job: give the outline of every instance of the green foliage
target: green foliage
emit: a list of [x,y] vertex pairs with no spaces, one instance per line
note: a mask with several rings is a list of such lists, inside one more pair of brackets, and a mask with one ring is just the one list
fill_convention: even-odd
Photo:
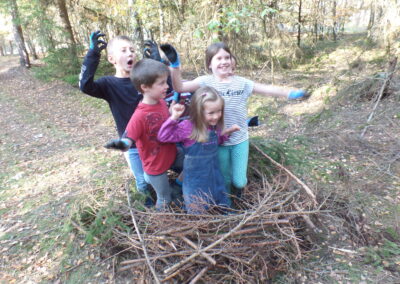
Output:
[[[78,87],[80,70],[82,59],[78,58],[71,58],[71,50],[68,48],[63,48],[50,51],[48,55],[43,60],[46,65],[39,66],[35,66],[31,69],[34,71],[35,77],[41,80],[46,81],[51,81],[56,79],[60,79],[75,87]],[[115,72],[113,65],[106,60],[101,60],[96,73],[96,78],[101,77],[107,75],[113,75]]]
[[43,60],[45,64],[44,66],[34,67],[33,70],[36,77],[41,80],[47,81],[51,81],[55,79],[59,79],[63,80],[67,82],[72,82],[72,80],[76,78],[75,84],[77,87],[78,80],[78,76],[80,72],[80,68],[79,59],[71,57],[71,49],[67,48],[61,48],[50,51],[46,57]]
[[266,7],[261,13],[260,15],[262,18],[266,16],[274,15],[274,14],[278,13],[278,10],[275,9],[270,7]]
[[233,31],[238,34],[247,24],[246,19],[252,15],[252,13],[247,6],[240,9],[235,8],[237,7],[229,6],[224,6],[221,10],[219,19],[213,19],[208,22],[207,27],[210,31],[228,33]]
[[[304,169],[311,167],[311,163],[307,159],[308,154],[306,137],[299,136],[293,137],[283,142],[281,142],[274,140],[267,140],[260,138],[254,138],[250,141],[275,161],[285,166],[291,167],[293,171],[297,173],[304,172]],[[276,173],[277,168],[269,159],[262,157],[258,151],[251,149],[249,159],[250,163],[260,168],[265,169],[264,173],[272,174]]]
[[83,208],[81,212],[77,215],[79,223],[83,224],[86,229],[86,241],[89,243],[93,243],[97,242],[102,243],[108,240],[112,237],[113,229],[118,226],[124,230],[129,231],[130,229],[123,223],[121,219],[122,217],[112,210],[112,203],[107,207],[101,208],[97,211],[90,207]]
[[307,117],[308,123],[312,124],[313,123],[318,123],[321,121],[327,120],[328,119],[333,116],[333,112],[329,109],[324,108],[319,112],[315,114],[311,115],[310,115]]
[[397,263],[400,259],[400,247],[398,243],[392,242],[388,240],[384,240],[386,241],[380,246],[372,247],[368,247],[366,251],[363,256],[364,260],[362,261],[366,264],[370,264],[376,267],[381,269],[392,266],[396,266]]

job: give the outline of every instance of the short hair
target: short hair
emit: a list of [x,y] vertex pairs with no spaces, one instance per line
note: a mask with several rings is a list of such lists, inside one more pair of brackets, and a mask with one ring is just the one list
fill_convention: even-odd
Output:
[[196,141],[201,142],[207,142],[209,137],[208,136],[208,125],[206,125],[204,117],[204,104],[209,101],[213,102],[217,101],[221,103],[222,111],[220,119],[217,124],[217,129],[222,131],[224,127],[224,100],[218,93],[215,88],[208,86],[198,88],[192,97],[189,108],[189,115],[193,125],[193,129],[190,138]]
[[237,62],[237,58],[233,55],[228,46],[228,45],[223,42],[216,42],[218,43],[214,43],[207,47],[206,52],[205,60],[206,70],[210,72],[211,71],[209,66],[210,66],[212,59],[219,51],[221,49],[222,49],[229,53],[232,59],[233,58],[235,61],[235,65]]
[[163,76],[169,76],[170,72],[166,65],[158,61],[151,59],[142,59],[134,65],[130,75],[131,80],[136,89],[142,92],[141,85],[152,86],[157,79]]
[[133,42],[128,36],[120,35],[111,39],[107,44],[107,54],[109,55],[113,54],[114,50],[115,43],[118,41],[125,41],[129,42],[133,44]]

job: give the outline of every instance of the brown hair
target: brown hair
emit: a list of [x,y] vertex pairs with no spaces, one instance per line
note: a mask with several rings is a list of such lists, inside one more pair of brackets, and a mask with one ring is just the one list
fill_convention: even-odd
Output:
[[198,89],[194,94],[191,99],[189,116],[193,124],[193,129],[190,138],[199,142],[207,142],[209,137],[208,136],[208,132],[206,124],[204,120],[204,106],[205,102],[209,101],[214,102],[219,101],[222,106],[222,112],[220,120],[218,121],[217,128],[218,130],[222,130],[224,127],[224,100],[218,93],[215,89],[211,87],[206,86]]
[[142,59],[135,64],[130,75],[131,80],[136,89],[142,92],[141,85],[152,86],[157,79],[163,76],[169,76],[170,72],[167,66],[162,63],[152,59]]
[[219,51],[221,49],[222,49],[229,53],[232,59],[233,58],[235,61],[235,66],[237,62],[237,60],[235,56],[234,56],[227,45],[223,42],[212,43],[206,50],[205,63],[206,70],[211,71],[209,66],[210,66],[212,59]]
[[111,39],[107,44],[107,53],[108,55],[112,55],[114,51],[113,49],[114,49],[115,42],[120,41],[126,41],[130,43],[133,43],[131,39],[128,36],[120,35]]

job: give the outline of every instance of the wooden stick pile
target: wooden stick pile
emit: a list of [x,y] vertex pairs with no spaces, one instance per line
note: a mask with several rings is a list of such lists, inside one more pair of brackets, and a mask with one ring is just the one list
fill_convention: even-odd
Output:
[[120,271],[131,270],[136,283],[216,283],[264,283],[276,270],[285,270],[289,264],[301,258],[303,254],[303,235],[306,227],[313,229],[314,225],[309,216],[317,213],[315,197],[309,188],[295,180],[289,171],[280,165],[283,172],[270,182],[262,175],[259,180],[251,183],[244,191],[241,199],[234,202],[236,208],[226,214],[189,215],[182,213],[157,213],[152,210],[146,211],[135,210],[135,203],[124,209],[123,216],[131,216],[124,221],[133,231],[129,233],[121,229],[115,230],[113,241],[131,252],[131,258],[120,263]]

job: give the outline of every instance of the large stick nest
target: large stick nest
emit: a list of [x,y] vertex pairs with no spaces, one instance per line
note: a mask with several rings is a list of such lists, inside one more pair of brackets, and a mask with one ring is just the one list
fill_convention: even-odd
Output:
[[[204,215],[190,215],[176,212],[160,213],[150,210],[137,210],[134,202],[120,212],[125,218],[125,225],[134,229],[130,232],[116,228],[112,242],[130,252],[130,259],[120,262],[120,271],[130,270],[135,280],[144,283],[164,282],[177,283],[240,283],[263,283],[277,271],[286,270],[291,263],[302,258],[306,244],[304,236],[306,227],[314,229],[309,215],[317,213],[315,200],[307,186],[296,181],[296,177],[285,168],[275,162],[279,169],[273,177],[266,178],[261,169],[253,167],[251,183],[245,188],[241,199],[234,200],[235,208],[231,213],[223,215],[214,212]],[[270,158],[255,145],[254,151],[259,151],[260,159]]]

